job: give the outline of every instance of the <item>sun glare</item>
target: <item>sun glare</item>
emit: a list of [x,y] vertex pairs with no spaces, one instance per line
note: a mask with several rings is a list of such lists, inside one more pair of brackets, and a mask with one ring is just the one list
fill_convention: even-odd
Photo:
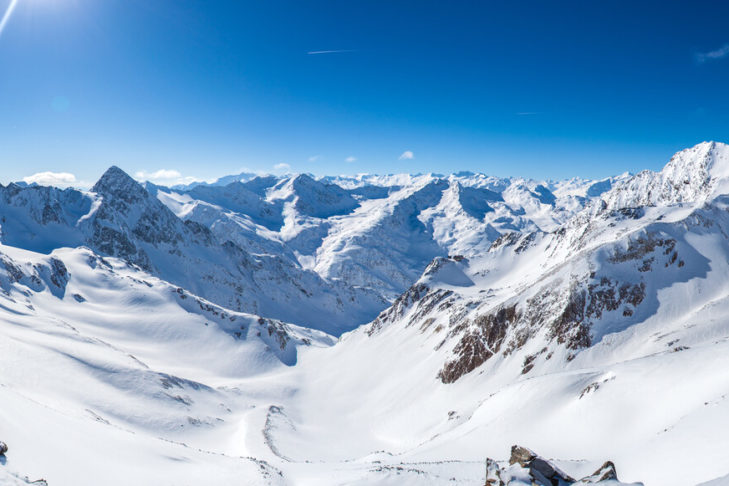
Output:
[[11,0],[7,8],[0,21],[0,35],[2,35],[3,31],[11,16],[19,0]]

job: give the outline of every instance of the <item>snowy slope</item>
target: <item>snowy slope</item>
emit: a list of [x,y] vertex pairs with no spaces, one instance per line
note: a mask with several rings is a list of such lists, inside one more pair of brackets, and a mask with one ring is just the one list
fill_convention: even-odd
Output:
[[[316,358],[347,371],[347,381],[338,375],[301,395],[300,402],[313,401],[324,389],[357,399],[311,413],[301,404],[302,423],[330,421],[336,408],[350,411],[339,427],[330,427],[325,440],[315,436],[292,438],[287,451],[301,450],[304,443],[337,443],[318,452],[357,455],[374,446],[421,459],[452,457],[471,460],[498,453],[514,443],[526,443],[555,457],[580,457],[597,461],[609,456],[631,480],[643,480],[648,484],[694,484],[724,475],[729,463],[722,455],[728,442],[710,430],[727,425],[729,381],[724,362],[729,340],[729,289],[725,277],[729,272],[729,198],[721,195],[729,160],[726,145],[704,144],[679,155],[681,171],[673,161],[660,173],[642,173],[618,184],[553,232],[505,235],[476,257],[436,259],[417,282],[372,324],[345,337],[339,345]],[[375,445],[349,444],[341,431],[352,416],[363,417],[356,433],[376,438]],[[631,206],[657,190],[646,188],[662,188],[647,207]],[[683,460],[690,450],[692,466],[677,470],[669,467]],[[633,198],[623,199],[627,186],[644,188]],[[353,377],[361,361],[371,365]],[[357,392],[358,388],[368,390],[365,401]]]
[[[580,484],[617,484],[591,475],[613,460],[621,481],[652,486],[727,484],[729,405],[729,146],[706,142],[676,155],[662,171],[619,176],[601,181],[536,181],[494,178],[478,174],[368,176],[313,179],[307,176],[234,179],[228,184],[172,189],[138,184],[114,168],[89,192],[12,185],[1,189],[0,306],[0,436],[11,448],[0,464],[0,484],[23,484],[42,477],[52,486],[99,484],[234,484],[357,485],[484,484],[487,457],[495,459],[510,484],[525,484],[525,467],[504,464],[514,443],[526,446]],[[358,328],[364,307],[380,316]],[[228,295],[246,296],[245,306],[229,305]],[[338,339],[311,328],[336,332],[356,328]],[[321,294],[339,297],[341,307],[333,306]],[[288,286],[298,284],[307,291],[300,297]]]
[[1,246],[0,303],[2,310],[0,340],[0,434],[11,447],[0,471],[0,484],[12,477],[44,478],[51,484],[230,484],[247,477],[243,484],[275,484],[277,469],[252,458],[222,455],[185,445],[183,441],[204,431],[217,429],[230,421],[241,391],[224,386],[228,380],[257,375],[296,363],[298,346],[330,346],[331,338],[318,332],[222,309],[165,282],[135,270],[118,260],[101,258],[86,249],[55,251],[49,256]]

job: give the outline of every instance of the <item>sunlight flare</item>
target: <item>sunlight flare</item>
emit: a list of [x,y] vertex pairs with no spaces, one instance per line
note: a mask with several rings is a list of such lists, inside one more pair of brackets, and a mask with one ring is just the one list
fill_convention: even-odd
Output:
[[9,20],[16,6],[17,6],[18,0],[11,0],[9,5],[6,10],[0,22],[0,37],[3,32],[5,27]]

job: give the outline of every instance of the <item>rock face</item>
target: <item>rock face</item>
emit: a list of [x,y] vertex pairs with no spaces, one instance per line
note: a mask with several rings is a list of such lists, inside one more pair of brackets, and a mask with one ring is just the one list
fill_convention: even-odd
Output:
[[[563,486],[597,484],[616,486],[623,485],[618,479],[614,464],[608,461],[592,474],[581,479],[577,480],[568,475],[547,459],[541,457],[529,449],[515,444],[511,450],[511,455],[507,465],[502,466],[495,460],[488,458],[486,462],[486,477],[485,486],[518,486],[528,484],[535,486]],[[635,483],[633,486],[637,486],[643,483]]]
[[8,449],[8,448],[7,444],[1,441],[0,442],[0,455],[4,455],[7,453]]

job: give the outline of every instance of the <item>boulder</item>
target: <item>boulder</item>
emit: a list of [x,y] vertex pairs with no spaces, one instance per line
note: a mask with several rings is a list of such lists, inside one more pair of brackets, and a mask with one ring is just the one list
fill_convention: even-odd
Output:
[[[602,485],[621,485],[618,479],[615,466],[611,461],[607,461],[591,475],[577,480],[560,470],[556,465],[527,448],[515,444],[511,449],[511,455],[507,466],[501,465],[496,461],[490,458],[486,460],[486,477],[485,486],[502,486],[530,484],[537,486],[555,486]],[[635,486],[643,483],[635,483]]]
[[582,479],[583,482],[588,483],[597,483],[602,481],[606,481],[610,480],[615,481],[619,481],[617,475],[615,465],[611,461],[607,461],[597,470],[591,475],[587,477]]
[[522,446],[514,445],[511,449],[511,454],[509,462],[510,465],[518,464],[525,468],[537,456],[534,452]]
[[503,481],[501,478],[501,471],[497,462],[492,459],[487,458],[486,463],[486,479],[485,486],[505,486]]

